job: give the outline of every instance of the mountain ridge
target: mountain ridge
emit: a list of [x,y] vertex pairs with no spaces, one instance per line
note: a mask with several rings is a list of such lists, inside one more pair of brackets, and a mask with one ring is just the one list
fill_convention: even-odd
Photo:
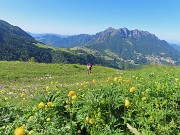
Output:
[[[61,45],[59,46],[64,47],[64,49],[49,47],[45,44],[40,44],[40,41],[37,41],[31,36],[20,28],[16,26],[11,25],[4,21],[0,21],[0,60],[16,60],[27,61],[33,57],[34,57],[37,62],[52,63],[73,63],[88,64],[86,63],[98,64],[116,68],[124,69],[135,68],[141,65],[149,64],[154,63],[161,64],[165,64],[180,65],[180,53],[177,51],[164,40],[161,40],[153,34],[152,34],[147,31],[137,30],[129,30],[126,28],[113,29],[115,28],[110,27],[103,31],[97,33],[93,35],[85,34],[76,35],[65,37],[60,37],[56,35],[43,35],[44,37],[39,39],[44,39],[49,40],[49,44],[53,42]],[[58,45],[54,47],[59,47]],[[56,38],[56,40],[53,39]]]
[[[154,34],[150,34],[148,31],[144,31],[136,29],[132,30],[128,30],[126,27],[117,29],[110,27],[105,30],[97,33],[93,35],[87,34],[82,34],[67,36],[63,37],[63,34],[62,36],[55,34],[46,34],[42,36],[34,36],[34,38],[38,41],[57,47],[64,48],[69,48],[77,46],[79,46],[88,42],[92,39],[97,36],[100,36],[102,32],[104,35],[103,37],[99,38],[99,41],[101,38],[102,40],[105,35],[110,36],[109,35],[107,35],[111,33],[111,37],[114,34],[119,34],[119,36],[123,38],[132,37],[136,38],[141,35],[143,34],[145,36],[150,35],[155,38],[157,38]],[[89,39],[81,39],[81,42],[77,42],[77,41],[69,46],[68,46],[70,41],[68,40],[75,39],[76,41],[76,36],[77,37],[81,38],[85,35],[87,36],[85,37]],[[55,41],[49,42],[49,38],[53,36],[54,38],[51,39]],[[77,38],[77,39],[78,41],[79,39]],[[47,41],[46,39],[47,37]]]
[[[161,40],[153,34],[149,33],[150,32],[134,29],[136,30],[129,30],[126,28],[115,29],[111,27],[107,29],[96,34],[89,42],[85,43],[85,47],[92,50],[96,50],[96,54],[103,57],[109,56],[113,53],[115,57],[111,56],[110,58],[120,65],[123,61],[130,61],[134,63],[135,64],[146,64],[150,63],[167,64],[177,64],[179,63],[180,53],[178,52],[164,40]],[[156,61],[153,59],[157,59]]]
[[82,64],[86,64],[90,62],[94,64],[99,64],[107,66],[111,66],[111,65],[107,63],[100,58],[99,58],[87,53],[83,54],[77,54],[72,51],[70,51],[67,49],[59,49],[48,46],[37,41],[31,36],[23,30],[20,28],[16,26],[14,26],[4,21],[0,21],[0,60],[9,61],[17,61],[15,60],[21,61],[25,61],[45,63],[60,63],[73,64],[77,63]]
[[0,30],[1,37],[6,34],[10,34],[17,35],[17,36],[31,40],[34,40],[34,38],[19,27],[18,26],[14,26],[5,21],[1,20],[0,19],[0,23],[1,31]]

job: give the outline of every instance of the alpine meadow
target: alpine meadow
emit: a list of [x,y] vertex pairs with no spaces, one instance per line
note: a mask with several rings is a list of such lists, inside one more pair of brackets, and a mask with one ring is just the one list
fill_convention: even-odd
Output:
[[134,70],[120,70],[98,66],[93,66],[92,74],[88,75],[86,70],[86,66],[77,64],[43,64],[28,62],[0,62],[1,90],[0,103],[1,107],[0,132],[2,134],[12,134],[14,133],[42,135],[53,134],[51,135],[69,134],[73,135],[78,134],[89,134],[93,135],[100,134],[107,135],[111,134],[115,135],[140,134],[148,135],[165,134],[171,134],[178,135],[180,128],[180,105],[180,95],[179,91],[180,87],[180,71],[179,67],[173,66],[157,66],[159,65],[143,66],[142,68]]
[[180,14],[180,0],[110,0],[73,0],[0,0],[0,135],[180,135],[180,25]]

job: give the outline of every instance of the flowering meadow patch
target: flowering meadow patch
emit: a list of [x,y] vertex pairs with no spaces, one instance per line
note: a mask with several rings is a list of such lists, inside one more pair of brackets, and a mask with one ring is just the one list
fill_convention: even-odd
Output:
[[[143,69],[128,71],[111,76],[103,78],[93,76],[92,80],[86,80],[77,83],[77,78],[73,85],[61,85],[59,80],[52,81],[40,88],[37,102],[30,105],[28,104],[31,100],[31,96],[27,91],[18,94],[19,99],[23,102],[21,106],[13,106],[9,99],[5,100],[5,97],[12,96],[13,95],[6,94],[6,90],[0,90],[1,95],[0,98],[4,103],[0,108],[0,134],[15,135],[29,135],[27,134],[36,135],[49,135],[47,134],[56,135],[66,134],[75,135],[96,135],[100,134],[105,135],[129,135],[136,133],[147,135],[179,135],[180,131],[180,85],[179,76],[175,73],[180,70],[172,67],[151,67]],[[173,70],[169,70],[169,68],[173,68]]]

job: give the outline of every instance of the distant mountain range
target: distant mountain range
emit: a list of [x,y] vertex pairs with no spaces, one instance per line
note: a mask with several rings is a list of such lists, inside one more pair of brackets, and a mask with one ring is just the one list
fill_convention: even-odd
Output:
[[[61,37],[54,35],[45,35],[41,37],[36,37],[35,39],[46,44],[52,45],[52,46],[56,47],[65,48],[69,48],[74,51],[79,52],[84,52],[93,54],[95,56],[99,56],[105,60],[110,62],[111,63],[115,63],[115,65],[119,67],[121,64],[122,66],[122,61],[128,61],[134,65],[137,64],[147,64],[151,63],[166,64],[178,64],[179,62],[180,55],[178,51],[175,49],[178,49],[171,46],[173,45],[168,44],[166,41],[158,39],[155,35],[150,33],[146,31],[137,30],[129,30],[126,28],[115,29],[111,27],[107,29],[94,35],[83,34],[65,37]],[[74,48],[71,47],[76,47]]]
[[30,32],[27,31],[28,34],[35,38],[37,37],[50,36],[55,35],[53,36],[62,37],[64,38],[70,36],[68,35],[63,35],[51,33],[43,33],[39,34]]
[[[174,46],[167,43],[166,41],[158,39],[155,35],[148,32],[135,29],[136,30],[128,30],[127,28],[123,28],[115,29],[111,27],[94,35],[83,34],[70,36],[63,36],[55,34],[43,34],[39,35],[31,33],[29,34],[18,27],[10,24],[4,21],[0,20],[0,60],[20,60],[27,61],[33,57],[36,61],[40,62],[51,63],[75,63],[86,64],[90,62],[94,64],[100,64],[106,66],[118,68],[122,69],[135,68],[141,65],[154,63],[159,64],[165,64],[180,65],[180,52],[173,48]],[[51,45],[52,47],[46,46]]]
[[170,44],[173,48],[180,52],[180,45],[174,44]]
[[36,34],[34,37],[34,34],[31,34],[36,40],[45,44],[51,45],[55,47],[64,48],[69,48],[81,45],[83,45],[87,42],[91,40],[94,36],[94,35],[83,34],[70,36],[66,35],[49,34],[44,34],[37,36]]

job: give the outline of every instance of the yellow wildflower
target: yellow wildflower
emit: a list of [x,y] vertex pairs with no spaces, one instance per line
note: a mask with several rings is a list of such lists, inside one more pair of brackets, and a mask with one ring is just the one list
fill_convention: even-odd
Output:
[[25,130],[23,125],[22,127],[16,128],[14,132],[14,135],[25,135]]
[[89,120],[89,117],[86,117],[86,121],[88,124]]
[[46,90],[50,89],[49,88],[49,86],[46,86]]
[[87,86],[89,83],[90,82],[86,82]]
[[119,79],[121,82],[123,78],[122,77],[121,75],[119,78]]
[[53,103],[52,102],[48,102],[47,105],[49,106],[53,106]]
[[78,97],[75,95],[73,97],[72,95],[72,100],[74,100]]
[[23,97],[23,98],[27,96],[24,92],[23,94],[22,92],[21,97]]
[[96,80],[94,79],[91,81],[94,83],[96,83]]
[[114,80],[115,82],[118,81],[118,77],[115,77]]
[[89,119],[89,123],[92,124],[93,124],[93,119]]
[[135,91],[135,87],[131,87],[133,88],[130,88],[130,92],[134,92]]
[[86,117],[85,121],[88,123],[93,124],[93,119],[92,119],[88,117]]
[[72,96],[70,97],[75,96],[75,92],[74,91],[70,91],[68,94],[68,96]]
[[129,100],[127,99],[125,99],[125,105],[128,109],[130,105],[131,104]]
[[31,116],[30,115],[29,120],[33,120],[33,118],[35,117]]
[[38,106],[39,108],[43,108],[45,106],[43,102],[41,102]]
[[175,81],[178,82],[180,80],[177,78],[175,78]]

